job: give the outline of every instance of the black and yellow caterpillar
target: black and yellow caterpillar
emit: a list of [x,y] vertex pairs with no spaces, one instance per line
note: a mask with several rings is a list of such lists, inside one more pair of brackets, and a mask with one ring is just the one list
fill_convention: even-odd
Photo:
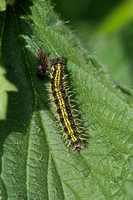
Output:
[[53,58],[55,59],[48,58],[46,53],[39,50],[38,53],[37,57],[39,64],[38,73],[38,77],[42,79],[46,76],[49,76],[51,81],[50,82],[50,89],[52,97],[52,99],[59,117],[65,137],[67,141],[67,146],[72,146],[73,151],[79,151],[83,148],[83,144],[82,140],[83,140],[82,136],[82,132],[79,127],[80,127],[79,123],[77,121],[73,105],[71,105],[71,101],[68,89],[66,86],[66,78],[65,69],[66,65],[65,64],[65,60],[62,58]]

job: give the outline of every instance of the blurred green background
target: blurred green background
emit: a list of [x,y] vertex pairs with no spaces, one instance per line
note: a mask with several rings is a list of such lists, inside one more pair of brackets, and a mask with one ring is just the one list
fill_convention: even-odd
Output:
[[88,49],[89,53],[96,58],[110,75],[111,78],[118,84],[124,85],[132,88],[133,82],[133,20],[133,0],[71,0],[52,0],[54,7],[56,12],[60,13],[60,18],[67,22],[67,26],[71,27],[72,31],[78,36],[81,42],[86,49]]

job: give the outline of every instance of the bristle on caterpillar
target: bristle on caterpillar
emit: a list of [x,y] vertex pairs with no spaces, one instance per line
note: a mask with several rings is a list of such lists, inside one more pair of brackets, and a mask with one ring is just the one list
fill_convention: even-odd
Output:
[[63,58],[60,58],[48,59],[47,54],[39,50],[38,55],[37,57],[40,65],[38,69],[38,76],[40,78],[44,77],[43,78],[47,75],[51,78],[50,85],[50,89],[52,97],[53,102],[56,107],[56,111],[59,117],[59,120],[62,126],[63,132],[64,132],[64,136],[66,139],[67,146],[72,146],[73,151],[79,151],[83,149],[83,138],[82,132],[79,127],[79,120],[76,119],[76,115],[74,109],[74,105],[71,104],[71,101],[69,92],[69,88],[68,86],[66,87],[67,82],[66,81],[65,67],[66,67],[65,62]]

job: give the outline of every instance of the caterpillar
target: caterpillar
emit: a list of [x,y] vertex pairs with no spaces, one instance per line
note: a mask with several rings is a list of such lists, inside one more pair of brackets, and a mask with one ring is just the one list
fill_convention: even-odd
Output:
[[41,51],[42,50],[38,50],[37,58],[39,63],[37,74],[40,79],[44,79],[46,75],[50,77],[50,90],[52,97],[53,102],[56,108],[56,111],[59,117],[59,120],[62,126],[63,132],[65,137],[67,141],[67,146],[72,146],[73,151],[79,151],[83,149],[84,147],[83,142],[82,142],[84,138],[82,138],[83,134],[79,127],[79,123],[77,121],[74,109],[74,107],[71,103],[71,99],[68,88],[67,87],[67,83],[65,70],[66,66],[65,61],[63,58],[48,58],[47,54],[46,53]]

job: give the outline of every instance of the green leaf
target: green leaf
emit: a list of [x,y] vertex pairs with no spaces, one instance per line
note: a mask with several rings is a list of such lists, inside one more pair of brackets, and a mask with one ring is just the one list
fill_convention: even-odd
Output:
[[104,35],[98,35],[92,38],[89,44],[89,48],[90,48],[94,51],[92,52],[96,52],[95,55],[98,59],[99,61],[103,63],[103,65],[107,68],[108,72],[113,80],[117,82],[116,83],[120,84],[129,85],[129,86],[132,85],[132,80],[131,67],[130,60],[127,56],[127,53],[123,50],[125,50],[122,39],[124,40],[124,38],[121,38],[120,32],[119,34],[115,35],[109,37]]
[[0,119],[4,119],[6,118],[7,104],[8,100],[8,96],[7,92],[12,91],[17,91],[17,88],[12,84],[8,81],[6,79],[4,75],[5,74],[5,70],[4,69],[0,67],[0,84],[1,82],[0,87],[0,98],[1,96],[0,101]]
[[123,1],[123,3],[122,3],[110,13],[102,23],[99,28],[99,32],[101,32],[105,34],[109,34],[117,31],[123,27],[123,26],[127,25],[127,23],[131,22],[133,19],[133,1],[131,0],[126,0],[128,1]]
[[2,56],[2,41],[4,28],[5,22],[5,13],[1,15],[0,16],[0,28],[1,26],[0,33],[0,84],[1,82],[0,87],[0,98],[1,96],[0,101],[0,119],[5,119],[6,117],[7,106],[8,96],[7,92],[12,91],[17,91],[17,88],[7,80],[6,80],[5,76],[6,72],[5,69],[2,68],[2,60],[1,62]]
[[[1,14],[0,21],[5,15],[4,26],[0,24],[0,28],[3,32],[2,36],[1,57],[3,66],[6,70],[7,74],[7,79],[18,88],[18,93],[9,93],[8,104],[8,108],[6,120],[0,122],[0,160],[1,164],[0,197],[4,199],[16,200],[27,199],[32,199],[36,200],[41,199],[77,199],[90,200],[117,199],[129,199],[129,195],[126,188],[126,184],[132,181],[133,177],[131,163],[133,152],[133,147],[132,143],[133,137],[133,110],[129,103],[124,99],[123,93],[119,91],[108,77],[107,73],[103,71],[101,65],[84,50],[78,40],[63,23],[54,12],[52,7],[48,1],[35,0],[33,1],[17,1],[15,5],[8,6],[6,12]],[[75,153],[66,147],[59,130],[54,108],[49,103],[49,96],[47,89],[49,85],[48,80],[42,81],[38,80],[36,73],[38,64],[36,60],[36,55],[39,48],[48,53],[50,57],[65,57],[67,60],[67,68],[70,73],[70,86],[74,94],[75,101],[78,105],[78,110],[83,122],[82,126],[84,127],[86,136],[88,137],[85,149],[79,153]]]
[[129,196],[130,196],[130,200],[132,200],[133,198],[133,183],[130,183],[129,185],[129,183],[126,185]]
[[4,11],[6,8],[6,1],[4,0],[0,0],[0,11]]

